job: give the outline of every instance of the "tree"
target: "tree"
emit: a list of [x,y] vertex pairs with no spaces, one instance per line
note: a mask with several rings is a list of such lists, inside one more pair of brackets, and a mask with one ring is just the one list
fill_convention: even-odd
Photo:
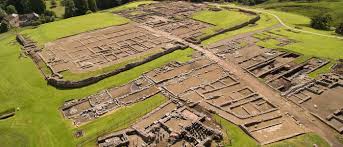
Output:
[[115,6],[117,6],[118,3],[122,1],[118,0],[97,0],[96,3],[97,3],[97,7],[100,9],[104,9],[111,8]]
[[32,10],[37,13],[39,14],[43,14],[45,12],[46,8],[46,6],[44,0],[30,0]]
[[30,0],[20,0],[20,4],[22,8],[21,9],[19,12],[20,13],[28,13],[32,12],[32,9]]
[[341,23],[340,24],[336,29],[336,33],[343,35],[343,22]]
[[12,5],[8,5],[6,8],[6,12],[9,14],[13,14],[18,12],[17,11],[16,8]]
[[5,21],[2,21],[0,27],[0,31],[1,33],[6,32],[10,29],[10,25]]
[[0,10],[0,20],[2,20],[5,16],[6,18],[7,14],[1,7]]
[[328,30],[330,29],[330,25],[332,21],[332,17],[328,14],[324,15],[318,15],[311,18],[311,27],[316,28],[314,29]]
[[97,7],[96,1],[94,0],[88,0],[89,9],[94,12],[97,11],[98,8]]
[[56,0],[50,0],[51,7],[53,8],[57,6],[57,4]]
[[80,15],[87,14],[85,13],[89,10],[88,1],[89,0],[74,0],[75,6],[77,8],[76,15]]
[[64,17],[67,18],[75,16],[76,9],[75,4],[73,0],[64,0],[65,2],[65,12]]
[[[6,6],[5,10],[6,9],[7,12],[7,6],[11,5],[14,6],[15,10],[16,8],[17,13],[22,13],[23,12],[23,8],[21,0],[8,0],[6,1],[4,6]],[[7,13],[9,14],[8,11]]]

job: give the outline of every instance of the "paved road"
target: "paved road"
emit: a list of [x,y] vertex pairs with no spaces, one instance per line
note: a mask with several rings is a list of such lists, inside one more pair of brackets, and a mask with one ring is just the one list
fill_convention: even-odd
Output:
[[[264,13],[272,16],[278,20],[281,25],[289,29],[300,32],[305,33],[311,34],[314,35],[326,37],[339,39],[343,40],[343,37],[332,35],[328,35],[315,32],[308,31],[294,28],[290,26],[289,26],[281,20],[281,18],[275,14],[272,13],[265,10],[250,9],[248,8],[236,6],[229,6],[228,4],[228,7],[238,8],[240,9],[252,11],[260,13]],[[212,3],[210,4],[215,5],[218,7],[219,5],[220,4]]]

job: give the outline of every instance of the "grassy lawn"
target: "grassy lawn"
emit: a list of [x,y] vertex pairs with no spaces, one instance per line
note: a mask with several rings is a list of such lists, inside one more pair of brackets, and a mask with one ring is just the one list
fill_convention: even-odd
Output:
[[281,47],[276,45],[279,42],[273,39],[269,39],[264,41],[260,41],[258,44],[265,47],[272,48],[279,48],[299,53],[308,56],[313,56],[322,58],[326,58],[334,60],[341,59],[343,58],[343,48],[340,47],[343,46],[343,41],[338,39],[325,37],[314,35],[303,33],[299,33],[282,28],[283,29],[275,29],[270,32],[274,33],[270,35],[272,35],[276,34],[280,35],[285,36],[290,39],[296,40],[298,42],[283,46]]
[[304,16],[311,17],[316,15],[327,14],[327,13],[333,16],[333,25],[337,25],[341,22],[343,22],[343,0],[334,0],[336,1],[329,0],[325,0],[309,2],[300,1],[298,2],[294,2],[289,1],[285,2],[281,2],[277,0],[270,0],[266,3],[257,6],[263,8],[270,9],[297,14]]
[[81,98],[94,93],[103,89],[124,84],[139,77],[143,73],[160,66],[170,61],[175,60],[182,62],[192,59],[184,52],[192,52],[191,49],[170,53],[168,56],[159,58],[153,61],[137,67],[133,69],[108,78],[90,86],[77,89],[67,90],[59,90],[46,84],[46,82],[35,66],[31,59],[27,58],[19,58],[20,46],[15,43],[15,35],[10,33],[0,34],[0,62],[2,66],[0,73],[2,77],[0,80],[0,112],[4,111],[10,108],[19,108],[14,117],[0,121],[0,138],[1,146],[5,147],[20,146],[48,147],[61,146],[75,146],[77,142],[72,135],[74,130],[69,120],[64,119],[58,110],[64,101],[74,98]]
[[[230,147],[228,146],[235,147],[254,147],[258,146],[258,144],[254,139],[249,136],[237,126],[226,120],[218,115],[214,114],[216,115],[213,115],[214,120],[220,124],[221,124],[223,130],[225,134],[224,137],[224,141],[225,145],[223,146]],[[227,141],[230,139],[231,141]],[[231,144],[229,143],[231,142]]]
[[[296,63],[301,63],[312,57],[318,57],[326,59],[330,61],[330,63],[308,74],[310,77],[314,78],[321,74],[327,73],[331,71],[331,67],[335,64],[335,60],[343,58],[343,48],[340,48],[340,46],[343,46],[343,42],[340,40],[332,38],[324,37],[313,35],[302,33],[293,32],[286,29],[278,29],[270,31],[272,33],[264,33],[275,37],[275,34],[281,35],[286,37],[297,41],[298,42],[283,46],[276,46],[280,43],[274,39],[266,39],[258,42],[257,44],[264,47],[269,48],[280,49],[293,52],[299,53],[303,55],[303,56],[295,60]],[[264,38],[263,34],[255,35],[255,37],[258,36],[257,38]]]
[[207,34],[211,34],[215,33],[215,32],[225,28],[229,28],[247,21],[254,17],[252,15],[248,15],[238,11],[233,11],[225,10],[217,11],[203,10],[205,11],[201,11],[194,13],[192,17],[193,19],[209,23],[215,25],[215,26],[205,30],[203,31]]
[[264,146],[266,147],[311,147],[315,144],[319,147],[330,147],[330,145],[323,139],[320,136],[313,133],[309,133],[295,137],[279,142],[274,143],[269,145]]
[[213,37],[202,42],[202,44],[206,45],[209,44],[217,42],[221,40],[223,40],[234,36],[237,35],[250,32],[264,29],[272,26],[277,24],[278,23],[276,19],[275,19],[271,16],[264,14],[260,14],[261,18],[259,21],[257,21],[256,25],[252,25],[245,27],[242,28],[237,30],[227,32]]
[[114,14],[102,12],[102,13],[98,12],[100,13],[92,13],[92,14],[75,17],[70,18],[41,25],[37,28],[29,29],[23,31],[20,33],[28,36],[35,41],[36,41],[41,45],[50,41],[52,41],[62,37],[73,35],[83,32],[92,30],[111,26],[116,25],[124,24],[130,21],[127,19]]
[[276,15],[286,24],[291,27],[307,31],[309,31],[323,34],[330,35],[335,35],[334,31],[330,31],[320,30],[314,29],[310,27],[310,23],[311,19],[309,17],[297,14],[294,14],[285,12],[270,10],[268,10],[266,11],[272,13]]
[[146,100],[132,105],[133,106],[124,107],[118,110],[117,110],[111,114],[104,117],[100,118],[97,120],[80,127],[74,130],[82,129],[86,135],[76,140],[78,141],[76,142],[82,142],[82,144],[94,144],[94,146],[96,142],[96,138],[102,135],[125,128],[127,128],[141,117],[156,108],[162,104],[167,101],[167,98],[160,94],[158,94]]

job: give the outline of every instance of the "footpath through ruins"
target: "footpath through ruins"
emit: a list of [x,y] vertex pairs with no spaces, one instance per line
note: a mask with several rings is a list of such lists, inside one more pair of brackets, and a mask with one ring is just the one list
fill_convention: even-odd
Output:
[[[281,96],[279,92],[271,88],[266,84],[260,81],[255,77],[234,63],[226,61],[220,58],[213,53],[208,50],[204,49],[203,46],[194,44],[186,41],[183,39],[166,32],[152,28],[148,26],[141,24],[137,24],[137,25],[150,31],[160,35],[166,38],[180,42],[196,50],[201,52],[210,59],[220,65],[225,69],[231,72],[232,74],[237,76],[236,78],[247,83],[247,85],[253,89],[262,96],[273,103],[283,112],[289,114],[293,116],[302,124],[307,128],[306,132],[313,132],[317,133],[322,136],[328,141],[331,146],[336,147],[340,146],[341,144],[337,139],[335,135],[336,133],[332,129],[310,114],[309,110],[302,108],[285,98]],[[203,101],[199,103],[203,107],[209,110],[213,110],[224,118],[230,118],[228,120],[234,123],[239,124],[240,120],[216,107],[213,106]],[[257,32],[250,32],[243,34],[237,35],[232,37],[231,39],[238,38],[256,33]],[[280,27],[280,25],[277,25],[261,30],[256,31],[259,32],[277,27]]]

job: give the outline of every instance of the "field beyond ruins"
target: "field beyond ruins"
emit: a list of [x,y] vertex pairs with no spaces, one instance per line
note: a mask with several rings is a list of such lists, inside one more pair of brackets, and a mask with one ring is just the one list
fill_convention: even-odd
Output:
[[[327,31],[319,31],[302,24],[300,30],[296,20],[308,16],[278,11],[285,8],[281,5],[275,5],[276,9],[261,9],[269,6],[265,5],[258,7],[245,7],[228,3],[213,3],[209,2],[195,3],[180,1],[137,1],[113,8],[86,15],[64,19],[34,27],[21,28],[0,35],[0,62],[2,66],[0,82],[0,146],[8,147],[17,146],[85,146],[89,147],[150,146],[190,147],[194,146],[273,147],[289,146],[294,147],[302,146],[337,147],[342,146],[343,120],[343,42],[342,38]],[[299,23],[311,23],[302,19]]]

